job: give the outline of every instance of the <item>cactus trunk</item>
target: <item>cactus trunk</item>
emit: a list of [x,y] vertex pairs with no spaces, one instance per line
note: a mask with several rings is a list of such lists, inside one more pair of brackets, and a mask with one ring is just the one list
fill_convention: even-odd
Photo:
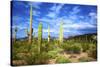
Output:
[[63,23],[60,23],[60,27],[59,38],[59,43],[62,44],[63,42]]
[[40,53],[42,42],[42,23],[39,23],[38,30],[38,52]]
[[32,42],[32,31],[33,33],[32,24],[32,4],[30,7],[30,26],[29,37],[29,44],[33,43]]

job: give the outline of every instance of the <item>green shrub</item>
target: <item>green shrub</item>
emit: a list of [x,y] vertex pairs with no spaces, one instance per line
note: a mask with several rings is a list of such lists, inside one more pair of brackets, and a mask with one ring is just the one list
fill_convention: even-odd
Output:
[[95,59],[88,57],[83,57],[79,58],[79,61],[82,62],[86,62],[93,61]]
[[82,48],[78,45],[74,45],[72,46],[71,46],[70,50],[74,52],[72,53],[80,53],[81,49]]
[[47,53],[45,52],[41,52],[43,53],[38,54],[40,53],[30,53],[22,58],[24,58],[24,59],[27,63],[28,64],[32,65],[33,64],[46,64],[46,63],[49,59],[49,57]]
[[89,45],[91,44],[85,43],[84,43],[81,45],[82,47],[83,52],[85,52],[89,49]]
[[60,57],[57,57],[56,62],[59,63],[68,63],[72,62],[68,59],[62,56],[58,56]]
[[46,64],[50,58],[47,52],[42,52],[39,56],[40,60],[39,58],[40,62],[39,64]]
[[48,54],[49,58],[52,58],[53,59],[57,57],[57,51],[49,51]]
[[91,44],[89,50],[87,52],[89,57],[91,57],[95,59],[97,59],[97,48],[95,44]]
[[62,50],[63,48],[65,52],[66,51],[68,53],[80,53],[81,49],[81,48],[80,44],[76,43],[77,44],[73,43],[75,44],[67,44],[65,43],[61,46]]
[[20,60],[21,58],[17,56],[17,52],[12,52],[13,56],[12,57],[13,60]]
[[61,46],[62,49],[67,50],[69,49],[71,45],[67,44],[68,43],[63,43]]

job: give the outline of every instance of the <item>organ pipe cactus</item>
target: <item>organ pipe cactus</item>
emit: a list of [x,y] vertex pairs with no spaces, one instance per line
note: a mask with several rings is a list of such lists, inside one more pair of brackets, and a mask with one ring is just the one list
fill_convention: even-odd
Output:
[[32,34],[33,30],[32,25],[32,4],[30,7],[30,26],[29,37],[29,44],[33,43],[32,42]]
[[63,23],[61,21],[60,25],[60,29],[59,36],[59,43],[62,44],[63,42]]
[[40,50],[42,43],[42,23],[39,23],[38,30],[38,51],[40,54]]

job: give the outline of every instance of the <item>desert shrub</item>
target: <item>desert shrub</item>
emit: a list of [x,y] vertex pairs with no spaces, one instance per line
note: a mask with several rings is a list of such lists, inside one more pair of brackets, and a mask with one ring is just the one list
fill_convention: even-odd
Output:
[[40,64],[46,64],[47,62],[50,58],[47,52],[42,52],[39,56],[40,60],[39,58],[40,62]]
[[49,51],[48,54],[49,58],[52,58],[53,59],[57,57],[57,55],[58,51]]
[[71,46],[70,50],[74,52],[72,53],[80,53],[81,49],[82,48],[78,45],[74,45],[72,46]]
[[57,57],[56,62],[59,63],[68,63],[72,62],[68,59],[62,56],[58,56],[60,57]]
[[18,55],[17,57],[17,52],[12,52],[13,56],[12,57],[13,60],[20,60],[21,59]]
[[29,53],[29,54],[23,57],[23,58],[27,63],[28,64],[32,65],[30,64],[36,64],[36,62],[37,54],[31,53]]
[[[48,61],[49,57],[48,53],[45,51],[45,46],[47,45],[43,44],[40,45],[42,47],[37,46],[39,45],[34,44],[36,42],[32,43],[32,45],[30,45],[30,52],[29,50],[28,54],[23,57],[24,59],[27,63],[28,64],[32,65],[33,64],[44,64]],[[38,48],[42,49],[40,50],[42,51],[38,52]]]
[[32,65],[33,64],[46,64],[47,60],[48,62],[49,57],[47,53],[45,52],[41,52],[43,53],[38,54],[40,53],[30,53],[22,58],[24,58],[24,59],[27,63],[28,64]]
[[97,59],[97,48],[95,44],[91,44],[89,50],[87,52],[89,57],[91,57],[95,59]]
[[56,50],[49,51],[48,54],[49,58],[53,59],[57,57],[57,54],[62,50],[58,49],[54,49]]
[[79,61],[82,62],[86,62],[93,61],[95,59],[88,57],[83,57],[79,58]]
[[91,44],[85,43],[84,43],[81,45],[82,47],[83,52],[85,52],[89,49],[89,45]]
[[20,50],[19,49],[19,43],[18,46],[15,42],[12,46],[13,50],[12,48],[12,56],[13,54],[12,59],[15,60],[20,60],[22,58],[18,57],[18,55],[16,54],[18,54]]
[[66,43],[63,43],[61,46],[61,48],[65,50],[65,51],[69,49],[69,48],[72,46]]
[[46,50],[49,51],[53,50],[58,47],[53,43],[52,42],[46,45]]
[[80,53],[81,49],[81,47],[77,44],[73,44],[75,45],[63,45],[62,48],[66,51],[68,52],[66,53]]

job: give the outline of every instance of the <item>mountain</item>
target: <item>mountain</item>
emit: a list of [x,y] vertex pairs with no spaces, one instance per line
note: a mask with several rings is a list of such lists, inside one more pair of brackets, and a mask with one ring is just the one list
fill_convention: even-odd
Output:
[[74,36],[68,37],[67,40],[71,40],[72,39],[85,41],[85,40],[89,41],[87,40],[97,40],[97,33],[90,33],[92,34],[87,34]]
[[[69,40],[73,39],[78,40],[78,39],[83,40],[97,40],[97,33],[90,33],[92,34],[87,34],[81,35],[71,36],[67,38],[64,38],[64,40]],[[28,40],[28,37],[22,37],[24,38],[19,38],[15,40],[22,40],[20,41],[27,40]],[[59,38],[53,37],[51,37],[52,41],[53,39],[57,39]],[[34,38],[37,39],[37,37]],[[12,39],[13,41],[13,38]],[[45,39],[45,38],[44,37],[44,39]]]

